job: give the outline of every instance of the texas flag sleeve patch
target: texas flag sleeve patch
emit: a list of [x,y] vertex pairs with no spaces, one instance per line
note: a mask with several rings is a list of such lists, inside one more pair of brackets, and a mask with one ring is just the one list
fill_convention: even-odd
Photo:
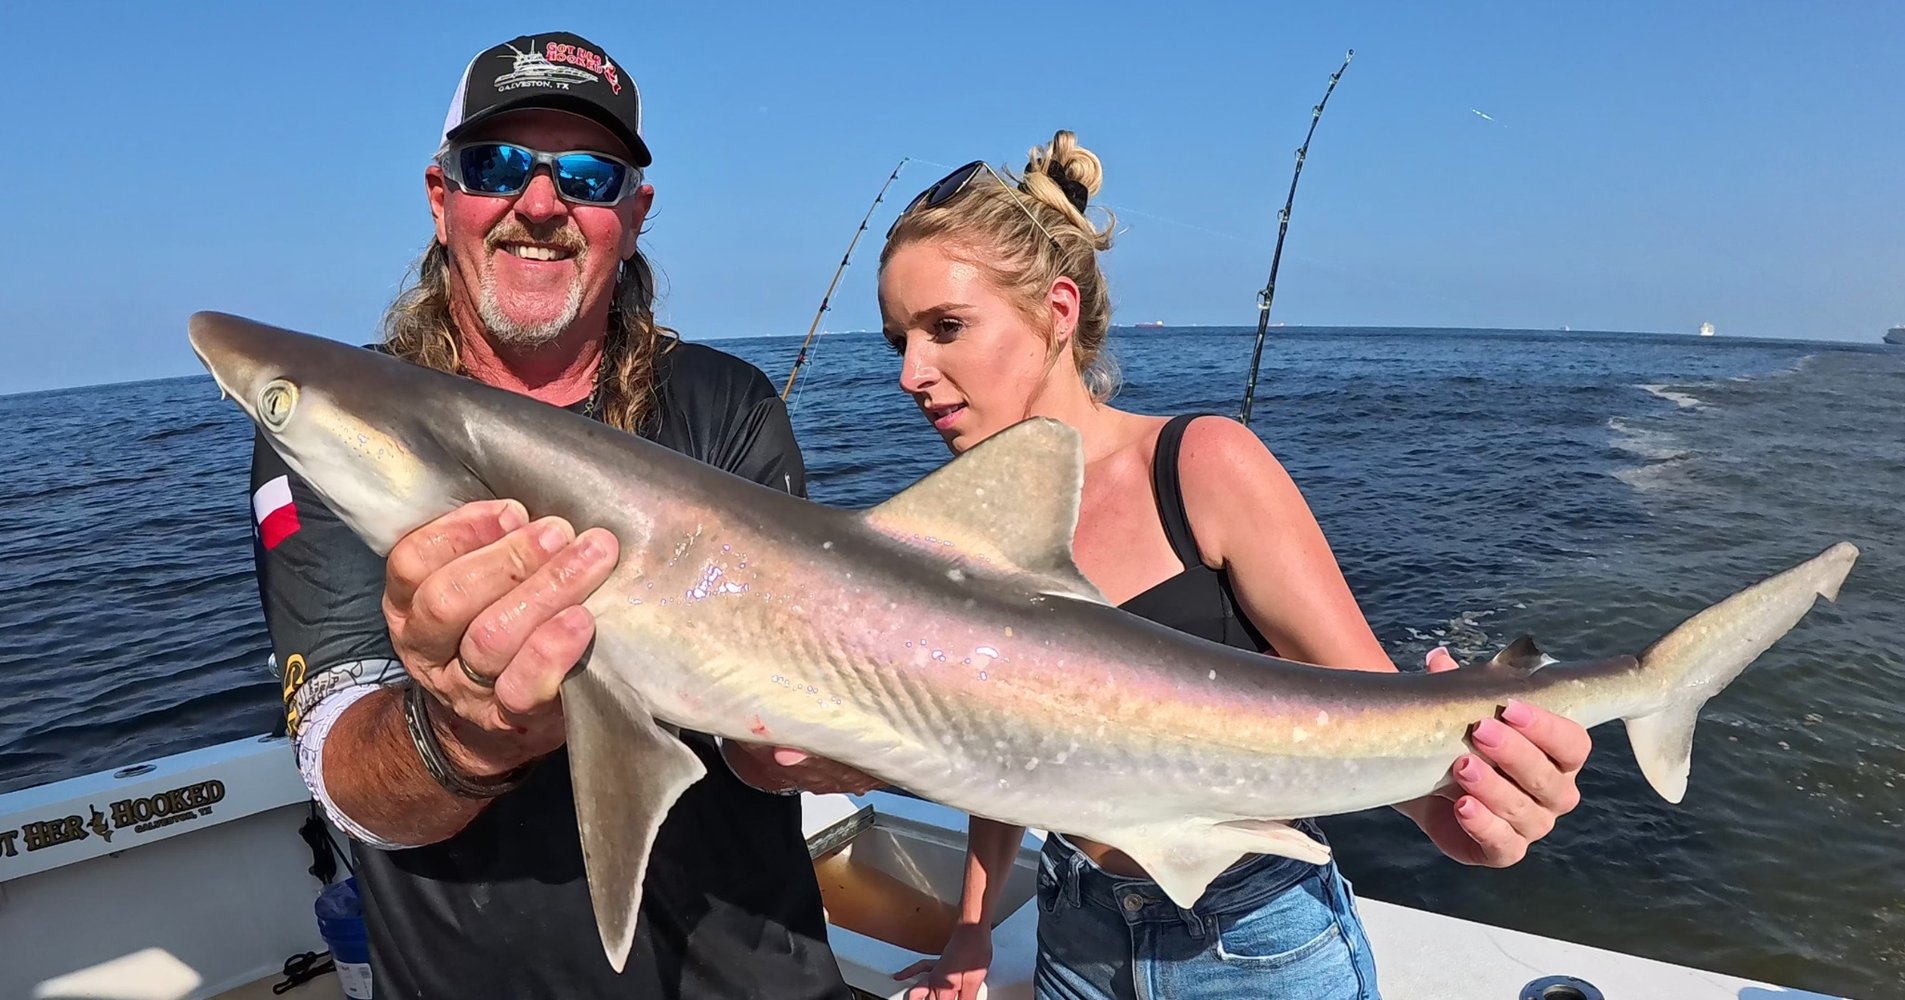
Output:
[[252,502],[254,517],[261,542],[266,550],[271,550],[298,531],[300,527],[287,476],[281,475],[263,484],[253,493]]

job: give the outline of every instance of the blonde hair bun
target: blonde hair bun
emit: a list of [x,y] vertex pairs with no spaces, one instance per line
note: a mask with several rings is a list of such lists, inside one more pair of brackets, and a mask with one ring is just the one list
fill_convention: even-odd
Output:
[[1102,251],[1110,249],[1112,229],[1116,221],[1110,218],[1102,229],[1093,225],[1086,214],[1090,198],[1096,196],[1103,186],[1103,165],[1096,155],[1078,143],[1075,133],[1062,129],[1057,131],[1048,146],[1035,146],[1030,151],[1020,189],[1040,202],[1058,212],[1089,237],[1094,249]]

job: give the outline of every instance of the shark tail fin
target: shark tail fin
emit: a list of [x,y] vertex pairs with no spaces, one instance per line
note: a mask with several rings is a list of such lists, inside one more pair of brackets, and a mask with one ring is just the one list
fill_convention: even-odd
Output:
[[1640,654],[1640,675],[1657,681],[1665,693],[1650,710],[1624,719],[1641,772],[1659,795],[1675,804],[1683,799],[1689,778],[1693,735],[1701,707],[1803,618],[1820,596],[1836,602],[1840,586],[1860,553],[1854,545],[1842,541],[1800,565],[1765,579],[1692,616]]

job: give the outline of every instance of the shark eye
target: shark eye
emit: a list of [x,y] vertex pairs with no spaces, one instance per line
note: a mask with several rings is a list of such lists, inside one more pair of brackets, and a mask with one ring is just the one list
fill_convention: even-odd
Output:
[[297,387],[290,382],[280,379],[268,383],[261,392],[259,408],[260,416],[272,430],[282,429],[289,419],[296,405],[298,393]]

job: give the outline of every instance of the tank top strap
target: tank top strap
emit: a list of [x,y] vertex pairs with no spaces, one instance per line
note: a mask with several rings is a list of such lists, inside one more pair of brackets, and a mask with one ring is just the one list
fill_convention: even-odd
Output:
[[1154,491],[1162,524],[1174,551],[1186,569],[1202,566],[1202,560],[1186,511],[1181,490],[1179,462],[1183,437],[1190,422],[1201,416],[1211,414],[1191,413],[1173,416],[1160,431],[1155,448],[1152,475]]

